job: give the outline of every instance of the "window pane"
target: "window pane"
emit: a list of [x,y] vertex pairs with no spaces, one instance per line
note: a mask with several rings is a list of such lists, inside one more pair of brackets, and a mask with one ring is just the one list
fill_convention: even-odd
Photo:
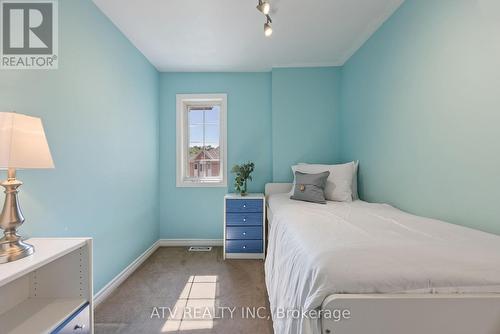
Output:
[[220,125],[220,108],[216,105],[213,109],[205,111],[205,145],[214,148],[219,147]]
[[188,136],[188,140],[189,152],[187,168],[187,176],[190,178],[216,178],[220,176],[220,149],[219,145],[220,129],[220,106],[208,107],[194,107],[188,109],[188,123],[189,127]]
[[220,149],[219,145],[220,131],[220,106],[215,106],[210,110],[205,111],[205,146],[207,155],[206,170],[206,177],[220,177]]
[[189,151],[187,169],[187,177],[198,177],[200,169],[197,162],[199,154],[202,150],[203,144],[203,114],[204,114],[203,110],[189,109],[188,114],[188,143]]

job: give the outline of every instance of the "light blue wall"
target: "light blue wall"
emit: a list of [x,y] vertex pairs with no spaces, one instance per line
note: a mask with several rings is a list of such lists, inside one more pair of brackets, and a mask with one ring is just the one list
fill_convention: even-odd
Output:
[[[228,93],[228,165],[250,161],[255,162],[254,180],[249,185],[249,191],[262,191],[265,183],[272,180],[271,123],[271,86],[270,73],[161,73],[160,88],[161,101],[160,116],[160,196],[161,238],[184,238],[221,239],[223,227],[223,196],[229,190],[225,188],[176,188],[176,94],[189,93]],[[231,192],[233,188],[233,176],[229,174],[228,184]]]
[[221,238],[225,188],[175,188],[175,95],[179,93],[228,93],[228,165],[251,160],[256,163],[255,179],[249,186],[249,191],[262,191],[266,182],[290,181],[290,166],[298,162],[336,162],[361,159],[360,190],[365,200],[392,203],[405,210],[499,233],[497,200],[500,190],[498,146],[500,113],[500,49],[497,11],[485,6],[495,1],[439,0],[408,0],[396,13],[354,56],[343,68],[313,68],[275,69],[270,73],[158,73],[90,1],[60,0],[60,69],[55,71],[0,71],[0,111],[11,110],[42,117],[56,165],[56,170],[22,171],[18,175],[24,182],[21,198],[27,219],[23,232],[35,236],[93,236],[95,243],[95,286],[97,291],[158,238]]
[[500,196],[500,157],[499,153],[500,133],[500,8],[497,1],[487,0],[408,0],[385,24],[346,64],[342,73],[342,159],[361,159],[360,186],[362,198],[369,201],[388,202],[408,211],[500,234],[500,207],[498,203]]
[[340,135],[338,118],[340,98],[340,68],[332,67],[320,67],[316,68],[280,68],[272,70],[272,136],[273,158],[273,181],[278,182],[288,182],[293,178],[290,166],[299,162],[318,163],[335,163],[339,161],[340,149]]
[[25,234],[33,236],[89,236],[94,238],[94,283],[96,292],[158,239],[158,136],[159,74],[149,63],[90,1],[66,0],[59,1],[60,45],[59,69],[50,71],[0,70],[0,111],[12,111],[42,117],[46,133],[56,167],[54,170],[31,170],[19,171],[18,176],[25,183],[21,190],[20,199],[27,220],[22,229]]

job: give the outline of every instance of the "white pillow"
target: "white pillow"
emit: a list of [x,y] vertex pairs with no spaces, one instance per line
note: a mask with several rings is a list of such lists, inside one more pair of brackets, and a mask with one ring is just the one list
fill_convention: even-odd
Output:
[[[353,200],[357,200],[359,199],[358,186],[358,174],[359,164],[359,160],[355,161],[353,161],[354,165],[354,170],[352,184],[352,198]],[[298,163],[298,165],[309,165],[306,163]],[[295,166],[292,166],[292,171],[294,167]]]
[[354,169],[352,185],[352,196],[353,200],[357,200],[359,199],[358,188],[358,177],[359,161],[355,161],[354,164]]
[[[308,164],[299,164],[291,167],[294,175],[295,175],[295,171],[312,174],[328,171],[330,172],[325,189],[325,198],[328,200],[344,202],[348,202],[352,201],[352,184],[355,168],[354,162],[350,162],[350,163],[334,165]],[[293,194],[295,185],[295,179],[291,194]]]

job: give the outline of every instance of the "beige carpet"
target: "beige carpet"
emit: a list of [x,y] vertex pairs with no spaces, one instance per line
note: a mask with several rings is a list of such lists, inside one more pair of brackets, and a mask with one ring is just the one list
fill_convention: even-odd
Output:
[[222,247],[215,247],[210,253],[188,252],[186,247],[169,247],[159,249],[105,301],[95,309],[95,334],[114,333],[126,334],[155,333],[195,333],[199,334],[210,333],[272,333],[272,323],[269,316],[269,308],[264,279],[263,260],[234,260],[222,261]]

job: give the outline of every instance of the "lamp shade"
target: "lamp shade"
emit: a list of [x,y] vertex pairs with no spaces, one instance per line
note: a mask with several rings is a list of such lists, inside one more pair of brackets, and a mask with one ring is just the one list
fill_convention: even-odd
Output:
[[43,127],[42,122],[40,118],[9,112],[0,112],[0,169],[16,168],[25,169],[50,168],[54,168],[54,165]]

